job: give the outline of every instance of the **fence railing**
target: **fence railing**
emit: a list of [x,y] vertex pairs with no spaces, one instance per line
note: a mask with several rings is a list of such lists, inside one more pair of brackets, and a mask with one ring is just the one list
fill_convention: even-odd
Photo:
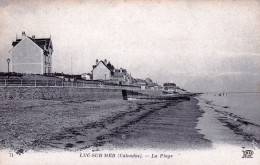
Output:
[[113,84],[92,83],[90,82],[76,82],[78,81],[73,82],[57,80],[35,80],[15,79],[0,79],[0,86],[9,87],[71,87],[90,88],[97,88],[116,89],[127,89],[132,90],[136,89],[136,90],[140,89],[140,87],[134,86],[121,85]]

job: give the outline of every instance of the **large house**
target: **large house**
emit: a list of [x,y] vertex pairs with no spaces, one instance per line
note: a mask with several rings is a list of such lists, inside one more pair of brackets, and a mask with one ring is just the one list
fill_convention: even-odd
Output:
[[13,47],[11,51],[11,68],[12,72],[22,73],[43,74],[48,74],[52,72],[52,59],[53,47],[52,43],[51,38],[37,38],[33,35],[32,37],[26,36],[25,32],[22,32],[22,38],[18,40],[16,37],[16,41],[12,42]]
[[104,61],[101,60],[100,62],[97,58],[96,63],[96,65],[93,65],[92,76],[94,81],[95,80],[105,80],[105,81],[117,84],[121,84],[128,85],[132,84],[132,79],[133,79],[130,74],[127,73],[126,69],[121,69],[123,68],[118,69],[114,69],[116,68],[109,62],[105,59]]
[[98,62],[98,58],[96,61],[96,65],[93,65],[92,76],[93,76],[93,80],[110,80],[112,76],[114,69],[115,69],[114,66],[110,64],[110,62],[107,63],[107,60],[101,61],[103,60],[99,61]]

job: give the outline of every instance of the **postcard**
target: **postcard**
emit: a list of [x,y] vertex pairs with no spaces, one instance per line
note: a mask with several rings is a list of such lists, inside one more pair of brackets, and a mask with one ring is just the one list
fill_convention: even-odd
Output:
[[260,4],[259,0],[215,0],[211,1],[191,0],[107,0],[22,0],[18,1],[0,0],[0,150],[0,165],[23,164],[29,165],[66,164],[260,164]]

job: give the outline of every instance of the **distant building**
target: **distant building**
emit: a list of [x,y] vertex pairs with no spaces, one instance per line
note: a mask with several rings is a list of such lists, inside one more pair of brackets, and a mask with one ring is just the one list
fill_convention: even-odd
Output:
[[145,80],[147,88],[146,86],[146,89],[154,90],[158,90],[162,87],[156,83],[151,80],[153,79],[147,78]]
[[158,83],[151,82],[153,83],[148,83],[148,88],[151,90],[157,90],[161,89],[160,85],[156,84]]
[[93,76],[93,80],[104,80],[111,83],[119,84],[124,85],[128,85],[132,84],[132,81],[133,79],[130,74],[128,74],[126,69],[121,69],[123,68],[118,69],[114,69],[116,68],[109,62],[105,59],[104,61],[98,61],[98,58],[96,61],[96,65],[93,66],[92,75]]
[[111,81],[112,81],[118,84],[124,85],[128,85],[132,84],[133,79],[130,74],[127,73],[126,69],[125,69],[119,68],[121,69],[115,69],[113,73],[112,72],[112,76]]
[[93,65],[92,76],[93,74],[93,80],[110,80],[112,76],[114,69],[115,69],[113,65],[111,65],[109,61],[109,63],[107,63],[107,60],[102,61],[98,61],[98,58],[96,61],[96,65]]
[[163,92],[168,93],[175,93],[177,90],[176,84],[174,83],[164,83],[163,86]]
[[145,80],[136,78],[135,80],[134,78],[134,83],[132,83],[136,86],[140,86],[142,91],[143,90],[149,89],[147,82]]
[[20,39],[15,39],[17,40],[11,43],[13,47],[11,51],[12,55],[11,56],[11,68],[12,72],[22,73],[43,74],[48,74],[52,72],[52,59],[53,47],[51,38],[35,38],[34,34],[32,37],[26,36],[25,32],[22,32],[22,38]]

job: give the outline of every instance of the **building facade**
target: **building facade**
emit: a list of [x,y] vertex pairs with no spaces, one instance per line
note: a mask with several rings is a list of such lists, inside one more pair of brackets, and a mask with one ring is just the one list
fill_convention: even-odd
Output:
[[106,60],[102,61],[100,61],[96,60],[96,65],[93,66],[92,74],[93,76],[93,80],[110,80],[111,78],[114,67],[113,68],[111,64],[109,65]]
[[125,69],[119,68],[121,69],[115,69],[113,72],[112,76],[111,81],[115,82],[116,84],[125,85],[131,85],[133,81],[132,81],[133,79],[130,74],[127,73],[126,69]]
[[52,59],[53,47],[52,43],[51,38],[35,38],[34,34],[32,37],[26,36],[25,32],[22,32],[22,38],[20,39],[15,39],[17,40],[11,43],[13,47],[11,51],[11,71],[14,72],[20,73],[39,74],[48,74],[52,73]]
[[92,74],[93,80],[104,80],[110,83],[118,84],[123,85],[128,85],[132,84],[132,81],[133,79],[130,74],[127,73],[126,69],[121,69],[123,68],[118,69],[114,69],[116,68],[109,62],[105,59],[103,62],[102,60],[100,61],[96,60],[96,65],[93,66]]

